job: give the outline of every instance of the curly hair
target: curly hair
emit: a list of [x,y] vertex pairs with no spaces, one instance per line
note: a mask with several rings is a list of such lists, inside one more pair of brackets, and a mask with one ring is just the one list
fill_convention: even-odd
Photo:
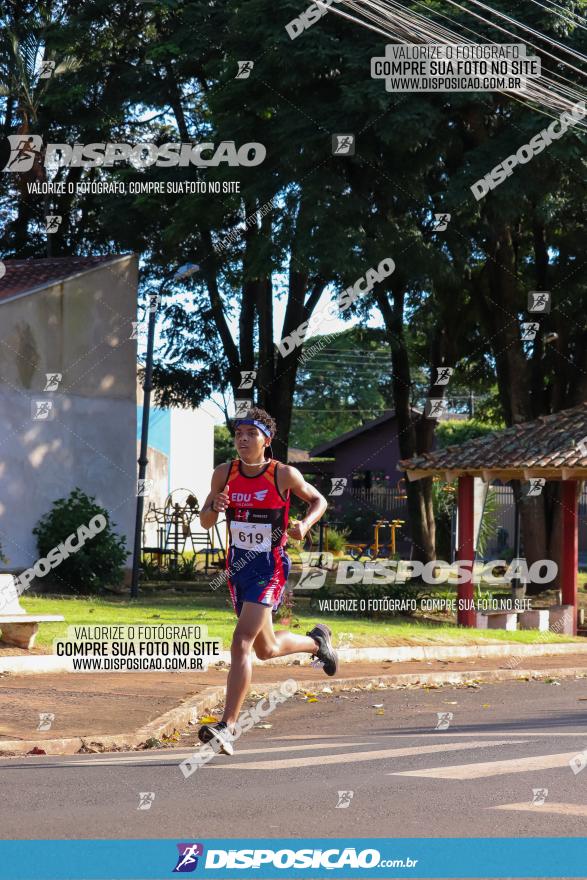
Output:
[[274,418],[263,409],[259,407],[252,407],[247,412],[245,418],[249,419],[253,419],[260,422],[268,428],[271,435],[271,439],[276,436],[277,428],[277,424]]

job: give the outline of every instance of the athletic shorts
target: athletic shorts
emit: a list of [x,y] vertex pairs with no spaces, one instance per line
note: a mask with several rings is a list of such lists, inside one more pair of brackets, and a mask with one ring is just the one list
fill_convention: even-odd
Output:
[[238,617],[244,602],[253,602],[272,607],[273,612],[277,611],[283,601],[291,563],[290,559],[282,547],[276,547],[268,552],[255,553],[252,557],[250,552],[236,547],[230,547],[227,559],[227,581],[233,606]]

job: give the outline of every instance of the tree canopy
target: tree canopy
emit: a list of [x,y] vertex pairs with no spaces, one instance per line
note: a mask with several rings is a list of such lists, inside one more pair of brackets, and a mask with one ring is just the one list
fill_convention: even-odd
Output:
[[[384,328],[378,344],[390,354],[389,380],[350,389],[345,399],[360,410],[392,402],[399,419],[402,456],[431,449],[436,422],[411,414],[415,386],[430,399],[450,395],[450,386],[437,385],[437,367],[451,366],[459,383],[496,395],[491,416],[510,424],[575,404],[587,395],[587,288],[582,255],[586,205],[581,133],[571,129],[478,203],[469,187],[536,134],[549,120],[541,109],[500,93],[391,94],[370,73],[370,57],[383,54],[386,38],[331,12],[293,41],[284,26],[300,12],[299,2],[264,0],[155,0],[151,2],[25,2],[6,6],[0,48],[4,134],[42,134],[45,143],[156,142],[262,143],[267,158],[253,167],[188,167],[43,168],[41,152],[31,172],[0,179],[0,203],[6,220],[0,241],[3,255],[17,257],[134,251],[140,255],[142,295],[168,281],[173,267],[190,260],[200,271],[183,285],[168,283],[161,308],[160,341],[155,372],[158,403],[197,405],[216,392],[229,400],[246,395],[239,388],[242,371],[256,370],[254,397],[275,415],[281,428],[274,451],[283,458],[292,432],[300,444],[316,424],[310,411],[304,423],[292,407],[316,402],[299,344],[283,355],[277,345],[385,257],[394,260],[395,271],[339,314],[363,317],[377,310]],[[50,179],[65,184],[96,180],[220,184],[220,192],[123,195],[65,192],[61,195],[31,196],[27,184]],[[572,17],[516,0],[498,0],[493,7],[514,14],[535,29],[585,51],[585,32]],[[424,481],[408,488],[412,534],[417,554],[430,559],[435,544],[431,486]],[[547,546],[553,499],[546,496],[529,501],[537,542]],[[551,312],[540,316],[535,337],[525,339],[531,290],[551,291]],[[553,69],[577,83],[578,75],[547,57],[550,44],[537,35],[534,48]],[[332,138],[337,132],[355,135],[355,155],[333,155]],[[447,10],[440,0],[405,4],[435,20]],[[475,25],[476,41],[498,41],[495,22],[488,19]],[[471,22],[465,10],[449,7],[454,26],[465,33]],[[48,212],[64,218],[56,233],[47,236],[43,225]],[[56,67],[48,80],[37,77],[39,62],[53,59]],[[248,77],[239,77],[239,61],[253,61]],[[434,214],[451,215],[445,229],[437,229]],[[571,0],[560,7],[575,10]]]

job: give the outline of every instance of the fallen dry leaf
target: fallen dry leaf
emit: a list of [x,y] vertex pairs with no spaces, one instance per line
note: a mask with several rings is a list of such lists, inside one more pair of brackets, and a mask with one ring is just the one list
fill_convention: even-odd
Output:
[[201,724],[209,724],[218,722],[218,718],[212,715],[203,715],[199,720]]
[[161,742],[175,742],[179,741],[180,737],[180,732],[175,728],[170,735],[165,734],[161,736]]

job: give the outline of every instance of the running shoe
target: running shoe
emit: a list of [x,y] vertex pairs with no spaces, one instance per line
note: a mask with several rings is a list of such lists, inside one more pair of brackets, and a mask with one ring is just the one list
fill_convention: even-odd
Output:
[[338,668],[338,657],[337,653],[333,648],[331,638],[331,630],[325,624],[317,624],[311,631],[305,634],[314,639],[317,644],[318,649],[313,656],[323,663],[324,672],[329,676],[335,675]]
[[211,725],[203,725],[198,732],[198,737],[202,743],[210,743],[212,748],[217,752],[221,754],[231,755],[235,752],[232,743],[232,735],[226,722],[218,722],[217,724]]

